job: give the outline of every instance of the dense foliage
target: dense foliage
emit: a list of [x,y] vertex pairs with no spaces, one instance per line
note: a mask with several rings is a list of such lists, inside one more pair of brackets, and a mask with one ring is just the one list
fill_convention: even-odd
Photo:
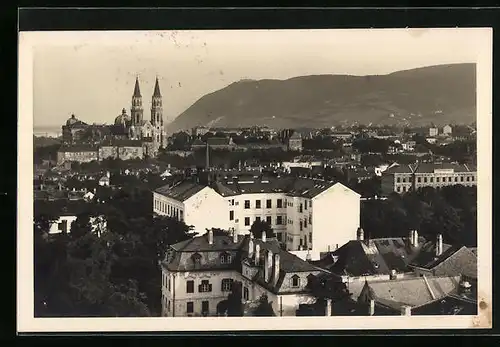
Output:
[[438,190],[431,188],[426,188],[400,195],[394,193],[386,200],[372,200],[363,202],[361,208],[361,224],[367,236],[372,238],[406,236],[411,229],[417,229],[421,235],[434,240],[437,234],[442,234],[445,242],[475,247],[477,243],[477,188],[458,185],[442,188]]
[[[50,222],[54,218],[50,212],[35,215],[34,231],[35,279],[35,316],[156,316],[160,314],[161,304],[161,270],[158,262],[164,258],[166,246],[190,238],[190,228],[183,223],[170,218],[153,215],[149,204],[150,192],[130,187],[125,187],[112,195],[107,204],[91,204],[87,210],[79,214],[71,227],[71,233],[65,234],[48,235]],[[107,221],[107,229],[92,228],[89,217],[103,215]]]

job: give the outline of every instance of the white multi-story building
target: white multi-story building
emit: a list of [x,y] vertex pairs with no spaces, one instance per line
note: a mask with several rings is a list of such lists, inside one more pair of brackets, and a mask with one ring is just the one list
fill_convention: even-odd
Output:
[[254,238],[250,235],[226,234],[215,234],[211,229],[205,234],[170,246],[162,263],[162,316],[171,317],[194,316],[212,316],[225,313],[224,305],[235,281],[242,282],[242,302],[256,302],[262,294],[266,294],[276,316],[294,316],[300,304],[310,303],[316,300],[307,289],[308,279],[312,276],[327,272],[282,249],[275,238]]
[[158,189],[153,193],[153,211],[158,214],[172,216],[184,221],[188,225],[193,225],[196,232],[203,233],[212,228],[230,229],[241,235],[248,234],[254,221],[265,221],[273,228],[277,239],[286,250],[301,252],[296,254],[305,257],[308,253],[311,258],[318,258],[320,253],[335,249],[356,237],[356,232],[360,222],[360,195],[340,183],[329,182],[315,179],[291,177],[233,176],[219,178],[209,185],[204,185],[191,181],[185,181],[171,187],[166,186]]

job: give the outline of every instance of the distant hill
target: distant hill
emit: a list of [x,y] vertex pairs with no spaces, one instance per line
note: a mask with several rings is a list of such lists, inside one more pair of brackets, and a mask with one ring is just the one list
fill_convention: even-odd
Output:
[[317,75],[297,77],[286,80],[242,80],[217,91],[202,97],[166,127],[169,133],[202,125],[210,125],[224,127],[263,125],[278,128],[293,127],[328,127],[342,123],[406,124],[421,125],[433,122],[437,125],[448,123],[470,123],[475,120],[476,110],[476,64],[452,64],[433,66],[402,71],[384,75],[361,76],[339,75]]

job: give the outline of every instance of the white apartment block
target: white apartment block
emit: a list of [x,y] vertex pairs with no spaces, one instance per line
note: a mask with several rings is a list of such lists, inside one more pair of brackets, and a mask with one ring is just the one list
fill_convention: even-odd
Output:
[[256,302],[262,294],[266,294],[277,316],[294,316],[300,304],[315,302],[315,298],[311,296],[306,288],[310,276],[314,276],[327,272],[282,249],[276,239],[254,238],[250,235],[226,234],[215,235],[212,229],[205,234],[170,246],[165,258],[161,263],[162,271],[162,317],[215,316],[218,311],[218,305],[223,304],[231,291],[233,282],[238,280],[242,285],[242,302]]
[[477,173],[476,168],[470,165],[462,165],[450,163],[418,163],[414,165],[408,165],[394,166],[383,173],[382,178],[382,193],[387,194],[392,192],[403,193],[425,187],[441,188],[447,186],[458,185],[469,186],[473,186],[477,185]]
[[207,229],[216,228],[227,230],[233,230],[239,235],[249,234],[251,226],[256,220],[266,221],[273,229],[279,242],[289,251],[309,251],[301,254],[305,257],[308,253],[313,259],[318,258],[320,253],[335,249],[356,237],[356,232],[360,222],[360,195],[340,183],[336,183],[313,179],[290,177],[235,176],[216,179],[209,187],[190,181],[185,181],[174,186],[158,188],[154,193],[153,211],[158,214],[172,216],[184,221],[188,225],[193,225],[198,233],[205,233]]

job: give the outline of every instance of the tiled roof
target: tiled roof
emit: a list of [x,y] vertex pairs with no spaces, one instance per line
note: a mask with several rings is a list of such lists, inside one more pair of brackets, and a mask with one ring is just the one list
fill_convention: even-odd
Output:
[[369,297],[377,303],[390,308],[398,310],[403,306],[417,307],[422,306],[443,298],[456,291],[460,282],[460,276],[455,277],[418,277],[396,280],[366,282],[363,291],[369,290]]
[[173,186],[166,185],[156,189],[155,192],[164,196],[172,198],[178,201],[184,201],[188,199],[196,194],[206,187],[206,186],[187,180],[179,183]]
[[398,173],[413,173],[414,169],[414,167],[410,165],[396,165],[390,168],[389,168],[383,173],[384,175]]
[[462,274],[472,278],[477,278],[477,256],[465,246],[452,246],[443,244],[443,251],[441,255],[437,257],[435,255],[435,251],[436,247],[435,242],[427,242],[422,248],[422,250],[418,256],[411,262],[410,266],[412,266],[431,270],[439,266],[439,273],[450,275],[450,276]]
[[477,303],[462,299],[455,295],[451,295],[440,299],[412,310],[412,315],[477,315]]
[[437,169],[441,170],[444,169],[453,169],[455,173],[456,172],[470,172],[469,168],[465,165],[456,164],[450,163],[419,163],[415,171],[415,173],[432,173]]
[[[381,274],[389,275],[393,269],[399,272],[409,272],[408,265],[414,258],[418,256],[425,241],[423,237],[419,237],[419,244],[415,247],[410,246],[408,238],[388,238],[372,239],[365,241],[352,240],[320,261],[321,265],[333,273],[340,275],[359,276]],[[337,257],[337,262],[333,261],[332,257]]]

